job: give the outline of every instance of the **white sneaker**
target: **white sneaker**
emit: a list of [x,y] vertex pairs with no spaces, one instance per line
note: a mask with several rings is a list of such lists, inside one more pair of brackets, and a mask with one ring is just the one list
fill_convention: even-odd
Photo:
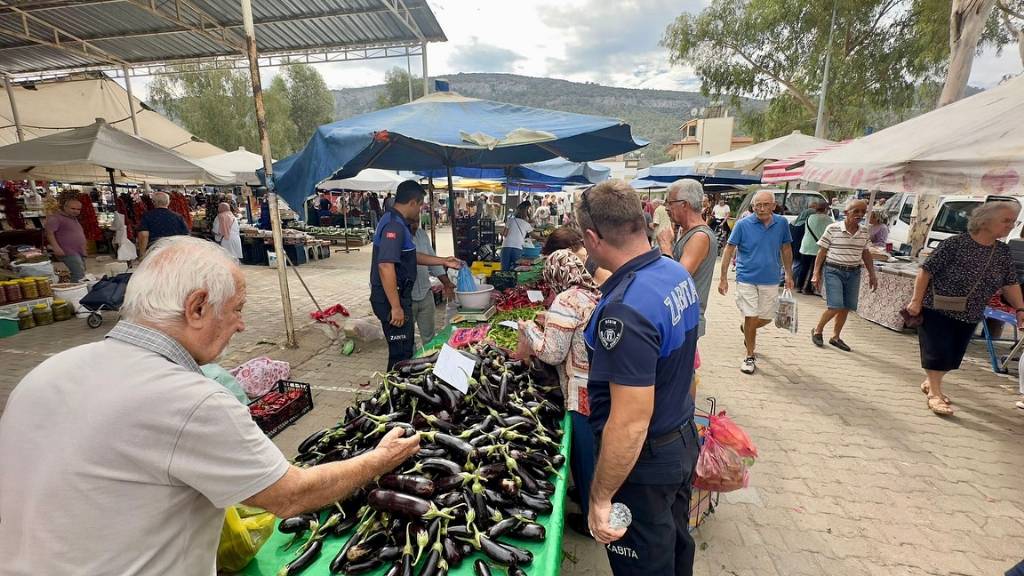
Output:
[[746,358],[742,363],[740,369],[742,373],[749,374],[754,374],[756,367],[755,358],[751,356]]

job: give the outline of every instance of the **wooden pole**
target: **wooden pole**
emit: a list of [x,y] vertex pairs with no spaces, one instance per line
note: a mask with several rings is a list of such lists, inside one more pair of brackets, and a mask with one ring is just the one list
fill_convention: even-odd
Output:
[[128,99],[128,103],[133,130],[134,135],[139,136],[140,132],[133,100],[133,93],[131,85],[129,68],[124,64],[122,68],[124,76],[126,90]]
[[428,190],[429,210],[431,226],[430,233],[432,246],[436,253],[436,228],[435,207],[436,207],[434,195],[434,186],[432,176],[428,176]]
[[277,255],[277,267],[286,334],[286,346],[290,348],[297,347],[288,283],[281,221],[277,195],[274,190],[271,153],[260,76],[252,12],[251,0],[240,0],[248,59],[259,135],[268,191],[268,198],[274,250]]
[[423,89],[423,95],[425,96],[429,93],[429,89],[427,55],[427,44],[425,42],[421,44],[422,75]]

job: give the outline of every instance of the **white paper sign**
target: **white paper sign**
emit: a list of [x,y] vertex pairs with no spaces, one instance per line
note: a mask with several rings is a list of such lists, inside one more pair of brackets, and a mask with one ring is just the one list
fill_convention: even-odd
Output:
[[518,330],[518,323],[515,321],[510,320],[500,321],[499,326],[505,327],[513,329]]
[[542,291],[532,290],[527,290],[527,296],[530,302],[544,302],[544,297]]
[[434,366],[433,375],[450,385],[464,394],[468,393],[469,387],[468,378],[473,372],[476,362],[474,358],[463,354],[446,344],[442,347]]

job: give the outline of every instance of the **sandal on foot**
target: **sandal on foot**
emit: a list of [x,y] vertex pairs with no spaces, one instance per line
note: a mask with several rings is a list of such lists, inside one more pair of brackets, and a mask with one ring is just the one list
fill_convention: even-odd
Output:
[[[928,385],[927,380],[921,384],[921,390],[926,396],[930,395],[930,388]],[[941,393],[940,397],[944,403],[948,404],[952,404],[951,399],[947,396]]]
[[938,396],[930,396],[929,394],[927,401],[928,408],[937,415],[945,416],[953,414],[953,409]]

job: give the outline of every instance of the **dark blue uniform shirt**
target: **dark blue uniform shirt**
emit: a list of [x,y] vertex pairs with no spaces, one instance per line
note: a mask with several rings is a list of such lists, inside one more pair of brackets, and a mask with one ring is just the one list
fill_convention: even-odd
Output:
[[395,209],[390,209],[382,217],[378,223],[373,239],[371,274],[371,299],[382,299],[386,298],[378,267],[379,263],[394,263],[399,293],[401,297],[409,296],[416,277],[416,250],[412,234],[404,218]]
[[660,256],[660,250],[654,249],[629,261],[614,273],[601,287],[602,297],[592,316],[585,333],[590,359],[588,391],[591,412],[590,422],[596,434],[600,434],[608,418],[611,404],[609,383],[628,386],[655,386],[654,409],[647,436],[653,439],[680,427],[693,416],[694,404],[689,392],[693,375],[700,314],[700,305],[695,284],[686,269],[680,263]]
[[177,235],[189,235],[189,231],[183,218],[178,214],[166,208],[155,208],[144,213],[138,227],[138,231],[149,231],[149,246],[152,246],[160,238]]

